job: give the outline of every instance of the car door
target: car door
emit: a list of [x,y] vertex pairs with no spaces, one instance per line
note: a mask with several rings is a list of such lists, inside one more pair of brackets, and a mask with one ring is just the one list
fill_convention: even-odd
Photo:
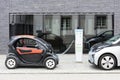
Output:
[[43,54],[43,49],[37,47],[35,46],[39,44],[40,43],[32,39],[26,38],[27,39],[22,39],[23,45],[24,46],[17,46],[16,48],[18,53],[24,61],[29,62],[35,62],[35,63],[40,61],[40,60],[42,56],[41,54]]

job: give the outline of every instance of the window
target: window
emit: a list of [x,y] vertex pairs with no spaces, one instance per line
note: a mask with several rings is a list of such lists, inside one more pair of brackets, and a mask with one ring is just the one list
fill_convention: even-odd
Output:
[[105,15],[97,15],[95,18],[95,24],[96,28],[107,28],[107,16]]
[[25,47],[23,46],[27,47],[30,47],[35,48],[35,45],[38,43],[36,41],[31,39],[26,38],[22,38],[17,41],[15,46],[18,47]]
[[72,29],[71,20],[71,16],[62,16],[61,19],[61,30],[71,30]]

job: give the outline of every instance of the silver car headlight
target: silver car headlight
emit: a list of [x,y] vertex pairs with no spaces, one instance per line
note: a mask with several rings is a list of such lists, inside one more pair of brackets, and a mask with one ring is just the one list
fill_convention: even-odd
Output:
[[97,52],[103,49],[104,48],[98,48],[94,51]]

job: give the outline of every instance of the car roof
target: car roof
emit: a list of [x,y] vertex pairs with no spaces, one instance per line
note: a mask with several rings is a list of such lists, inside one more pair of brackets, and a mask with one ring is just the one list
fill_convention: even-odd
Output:
[[13,39],[24,38],[29,38],[34,39],[36,37],[32,35],[17,35],[12,37]]
[[113,34],[113,30],[105,30],[107,31],[103,31],[97,34],[98,36],[107,32],[112,32]]

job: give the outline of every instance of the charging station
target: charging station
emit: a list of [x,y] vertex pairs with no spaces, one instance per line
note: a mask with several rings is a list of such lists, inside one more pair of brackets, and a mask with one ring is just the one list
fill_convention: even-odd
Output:
[[76,62],[82,62],[83,50],[83,29],[75,29],[75,52]]

